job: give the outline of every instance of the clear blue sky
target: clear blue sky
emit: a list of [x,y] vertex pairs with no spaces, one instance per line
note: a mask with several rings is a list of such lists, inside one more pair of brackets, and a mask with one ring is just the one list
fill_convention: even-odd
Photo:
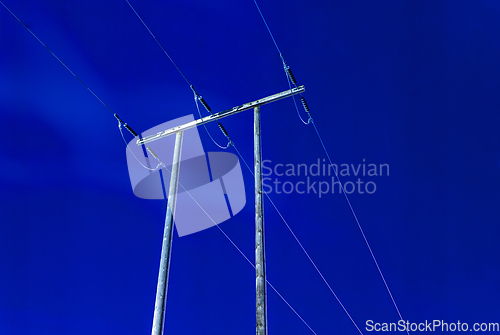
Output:
[[[500,322],[499,291],[500,113],[500,4],[496,1],[279,1],[263,1],[259,3],[286,61],[291,66],[299,84],[305,85],[308,104],[334,164],[366,167],[366,176],[342,176],[344,182],[376,184],[373,194],[355,192],[349,197],[405,321],[418,322],[437,319],[447,322]],[[1,335],[148,334],[151,328],[166,201],[139,199],[132,194],[123,143],[113,116],[4,9],[0,7],[0,172],[0,331]],[[23,1],[1,0],[115,112],[138,132],[196,111],[191,90],[124,1]],[[288,89],[278,53],[252,1],[187,1],[133,1],[132,3],[180,68],[215,112]],[[217,229],[213,228],[185,237],[174,236],[166,321],[168,334],[253,334],[255,330],[255,271]],[[366,322],[398,322],[397,314],[344,197],[338,194],[277,194],[274,188],[270,195],[364,334]],[[359,334],[269,203],[265,203],[268,278],[317,334]],[[314,164],[326,158],[312,127],[301,124],[291,99],[262,107],[263,157],[272,170],[279,164]],[[254,252],[253,177],[243,169],[248,204],[243,210],[220,226],[251,260]],[[273,291],[268,292],[269,334],[306,334],[311,333]],[[250,110],[222,122],[248,163],[253,163],[252,116]],[[369,164],[387,164],[390,172],[375,176],[368,175]],[[307,181],[307,176],[272,176],[292,185]],[[199,129],[205,151],[219,151],[203,130]],[[225,141],[214,124],[208,128],[221,143]],[[311,182],[332,181],[328,176],[309,176]]]

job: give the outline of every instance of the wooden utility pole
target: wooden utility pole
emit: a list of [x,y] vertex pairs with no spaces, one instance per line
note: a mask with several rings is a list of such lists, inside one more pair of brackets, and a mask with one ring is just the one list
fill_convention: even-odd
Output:
[[178,183],[183,131],[176,133],[173,162],[171,174],[165,223],[158,280],[154,314],[152,331],[152,335],[163,335],[167,292],[172,240],[173,232],[174,216]]
[[256,281],[256,335],[267,335],[267,302],[266,285],[265,252],[264,229],[263,206],[262,164],[261,143],[260,118],[260,106],[254,107],[254,155],[255,199],[255,259]]
[[260,106],[305,92],[305,86],[301,86],[257,100],[199,119],[157,133],[137,140],[137,145],[143,145],[171,135],[176,134],[173,162],[170,183],[163,241],[153,323],[152,335],[163,335],[166,304],[166,299],[173,229],[173,215],[175,211],[183,131],[250,109],[254,109],[254,138],[255,170],[255,231],[256,305],[256,335],[267,335],[267,306],[265,262],[263,206],[262,165],[260,121]]

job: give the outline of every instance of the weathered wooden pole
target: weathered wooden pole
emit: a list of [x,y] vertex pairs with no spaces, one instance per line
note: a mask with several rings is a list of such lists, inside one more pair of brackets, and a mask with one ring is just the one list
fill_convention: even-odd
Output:
[[263,197],[262,174],[261,136],[260,125],[260,106],[254,107],[254,158],[255,180],[255,258],[256,280],[256,335],[267,335],[267,304],[266,283],[265,260],[264,222],[263,213]]
[[255,234],[256,240],[255,244],[256,292],[256,335],[267,335],[267,304],[265,262],[264,237],[263,202],[261,141],[260,126],[260,106],[286,98],[294,95],[303,93],[305,89],[304,85],[257,100],[202,118],[148,136],[137,140],[137,145],[143,145],[171,135],[176,134],[174,161],[170,184],[161,259],[155,306],[152,335],[163,335],[168,277],[172,239],[173,217],[175,207],[181,151],[182,135],[183,131],[242,112],[254,108],[254,143],[255,165],[255,212],[256,230]]
[[161,255],[160,267],[159,271],[157,288],[154,315],[152,331],[152,335],[163,335],[166,304],[166,299],[170,261],[174,219],[173,218],[175,210],[179,173],[181,151],[183,132],[181,131],[176,133],[173,162],[171,174],[165,223]]

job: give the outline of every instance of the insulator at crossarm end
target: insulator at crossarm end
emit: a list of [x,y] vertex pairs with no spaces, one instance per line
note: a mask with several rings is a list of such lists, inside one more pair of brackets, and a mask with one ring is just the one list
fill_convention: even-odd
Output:
[[190,85],[190,87],[192,90],[195,96],[195,100],[196,98],[204,107],[209,113],[214,114],[211,112],[211,108],[208,105],[207,103],[203,98],[195,89],[193,85]]
[[195,95],[195,96],[199,96],[198,92],[196,91],[193,85],[190,85],[190,87]]
[[114,115],[116,119],[117,119],[120,125],[124,125],[122,126],[129,131],[134,137],[137,137],[138,135],[129,125],[121,120],[115,112]]
[[297,85],[297,82],[291,70],[290,65],[289,67],[283,59],[283,66],[286,73],[291,82],[295,85]]
[[232,143],[231,139],[230,138],[227,131],[226,130],[220,122],[218,122],[218,126],[224,135],[227,139],[229,143],[230,146]]
[[204,97],[198,96],[198,98],[200,102],[205,108],[206,110],[212,114],[211,109],[203,98]]
[[300,99],[304,109],[306,112],[309,118],[307,123],[309,124],[310,123],[313,121],[312,117],[310,113],[310,109],[304,97],[301,97]]

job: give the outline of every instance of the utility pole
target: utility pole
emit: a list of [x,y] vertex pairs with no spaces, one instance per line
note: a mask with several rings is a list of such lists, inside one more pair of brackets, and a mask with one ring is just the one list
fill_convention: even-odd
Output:
[[176,133],[173,161],[170,182],[167,207],[162,247],[160,265],[157,288],[154,314],[152,331],[152,335],[163,335],[166,304],[166,300],[170,262],[174,220],[173,219],[175,208],[178,185],[180,162],[183,132],[181,131]]
[[262,165],[260,121],[260,106],[305,92],[305,86],[301,86],[235,107],[230,109],[177,126],[137,140],[137,145],[143,145],[171,135],[176,134],[173,163],[171,175],[163,241],[153,323],[152,335],[163,335],[166,304],[166,299],[173,229],[173,216],[175,209],[183,131],[250,109],[254,109],[254,147],[255,179],[255,237],[256,301],[256,335],[267,335],[267,306],[265,262],[263,206]]
[[260,112],[260,106],[254,107],[254,161],[255,193],[255,259],[256,281],[256,335],[267,335],[267,305],[265,257],[264,225],[263,210],[262,160],[261,147]]

